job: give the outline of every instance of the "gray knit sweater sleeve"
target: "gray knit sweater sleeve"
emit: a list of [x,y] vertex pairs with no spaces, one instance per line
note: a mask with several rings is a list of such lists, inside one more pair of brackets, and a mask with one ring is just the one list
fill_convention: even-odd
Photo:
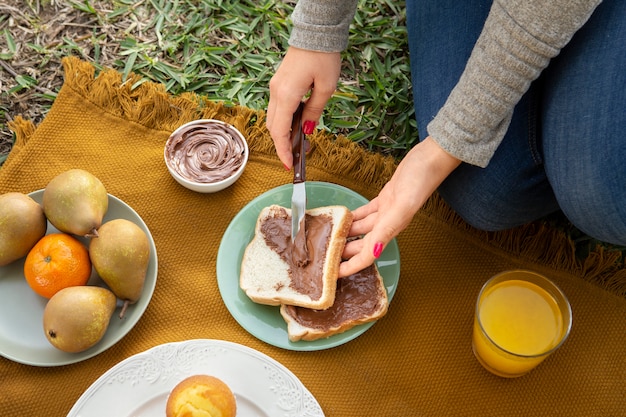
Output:
[[293,27],[289,40],[289,44],[298,48],[326,52],[340,52],[346,49],[348,42],[349,29],[357,7],[358,0],[299,0],[292,15]]
[[[491,10],[461,78],[436,116],[427,126],[428,133],[449,153],[468,163],[483,167],[487,165],[502,140],[511,120],[513,109],[532,82],[569,41],[573,35],[589,18],[601,0],[494,0]],[[357,6],[357,0],[299,0],[292,16],[294,26],[290,38],[290,45],[305,49],[330,52],[342,51],[346,48],[349,28]]]
[[461,78],[436,116],[427,126],[428,132],[442,148],[463,161],[482,167],[486,167],[508,128],[514,108],[531,83],[570,40],[573,35],[588,19],[601,0],[495,0],[482,32],[472,52]]

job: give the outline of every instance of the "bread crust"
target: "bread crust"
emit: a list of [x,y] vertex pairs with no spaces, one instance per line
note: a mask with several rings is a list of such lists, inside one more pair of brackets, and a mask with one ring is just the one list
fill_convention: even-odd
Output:
[[[374,264],[371,268],[372,273],[368,273],[368,279],[376,280],[376,294],[377,300],[376,305],[376,309],[370,313],[344,321],[327,329],[316,328],[312,326],[307,326],[300,323],[294,315],[297,311],[298,307],[285,305],[281,305],[280,311],[281,315],[287,324],[287,332],[290,341],[295,342],[302,340],[307,341],[312,341],[328,337],[342,333],[358,325],[363,324],[380,319],[387,313],[388,307],[388,295],[382,277]],[[333,309],[338,308],[343,299],[339,296],[335,299],[335,304],[329,308],[329,313]],[[343,280],[351,279],[352,277],[340,278]]]
[[263,209],[259,215],[256,223],[254,237],[245,249],[242,259],[240,277],[240,287],[252,301],[262,304],[278,306],[283,304],[287,304],[316,309],[325,309],[330,307],[334,302],[336,286],[341,258],[350,229],[353,217],[351,211],[345,206],[325,206],[307,210],[307,214],[312,216],[323,215],[331,215],[333,220],[330,240],[326,250],[322,281],[322,294],[318,299],[314,299],[308,294],[296,291],[291,285],[291,275],[287,263],[283,261],[277,253],[266,245],[261,226],[266,219],[286,213],[291,218],[291,210],[278,205],[272,205]]

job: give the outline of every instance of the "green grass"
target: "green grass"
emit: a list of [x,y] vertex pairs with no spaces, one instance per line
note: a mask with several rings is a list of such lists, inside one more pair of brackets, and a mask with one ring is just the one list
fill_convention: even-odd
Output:
[[[29,42],[21,47],[39,58],[38,69],[42,70],[68,55],[76,55],[95,64],[98,68],[113,67],[127,76],[131,71],[144,77],[140,82],[153,81],[164,84],[170,93],[195,92],[216,101],[246,106],[255,109],[265,109],[269,98],[268,84],[286,49],[291,24],[289,18],[296,1],[252,0],[147,0],[143,1],[129,0],[103,1],[84,0],[59,2],[82,16],[91,31],[79,37],[61,36],[52,44]],[[403,2],[362,0],[350,34],[350,48],[344,52],[344,64],[337,92],[328,105],[319,126],[335,134],[340,133],[370,149],[400,157],[418,139],[413,113]],[[40,81],[30,73],[17,73],[14,86],[7,93],[23,93],[35,90]],[[53,7],[47,1],[25,1],[32,12],[30,23],[33,30],[44,30],[44,24],[37,16],[44,7]],[[0,59],[9,62],[16,54],[18,41],[5,29],[5,43]]]

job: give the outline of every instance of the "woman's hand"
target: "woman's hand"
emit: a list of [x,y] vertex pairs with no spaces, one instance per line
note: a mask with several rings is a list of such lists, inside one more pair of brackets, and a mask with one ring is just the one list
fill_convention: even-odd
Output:
[[305,50],[293,47],[289,47],[281,64],[269,83],[270,99],[268,104],[266,125],[274,142],[277,154],[286,169],[290,169],[293,165],[290,132],[293,115],[304,96],[310,92],[310,96],[304,108],[302,120],[311,131],[319,120],[326,104],[336,89],[340,74],[341,62],[340,53],[329,53]]
[[353,211],[354,218],[350,233],[351,236],[365,235],[362,239],[353,240],[346,245],[343,255],[347,260],[341,263],[338,276],[344,277],[355,273],[372,264],[389,242],[408,226],[415,214],[446,177],[459,165],[460,161],[442,149],[432,138],[428,137],[422,142],[416,145],[402,160],[391,179],[383,188],[377,197],[365,205]]

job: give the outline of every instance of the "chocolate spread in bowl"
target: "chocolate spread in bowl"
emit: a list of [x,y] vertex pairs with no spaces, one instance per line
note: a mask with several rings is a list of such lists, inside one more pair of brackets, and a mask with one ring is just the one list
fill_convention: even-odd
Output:
[[186,124],[173,132],[167,142],[165,151],[168,162],[181,177],[188,180],[201,183],[213,183],[226,179],[236,172],[243,164],[245,156],[245,143],[239,132],[233,127],[225,123],[214,120],[200,120]]
[[293,306],[287,306],[290,315],[300,324],[305,327],[326,331],[340,326],[345,323],[371,316],[379,309],[379,303],[385,299],[383,295],[379,294],[380,289],[378,275],[374,264],[357,273],[337,280],[337,288],[334,305],[325,310],[316,310]]
[[264,237],[266,245],[278,254],[284,262],[288,264],[291,277],[290,286],[299,292],[309,295],[312,300],[319,300],[323,291],[322,277],[325,257],[333,226],[332,217],[324,214],[313,216],[306,214],[304,219],[306,233],[305,233],[307,257],[307,262],[302,265],[302,254],[297,250],[303,246],[291,242],[291,218],[284,209],[272,213],[275,214],[263,220],[260,229]]

